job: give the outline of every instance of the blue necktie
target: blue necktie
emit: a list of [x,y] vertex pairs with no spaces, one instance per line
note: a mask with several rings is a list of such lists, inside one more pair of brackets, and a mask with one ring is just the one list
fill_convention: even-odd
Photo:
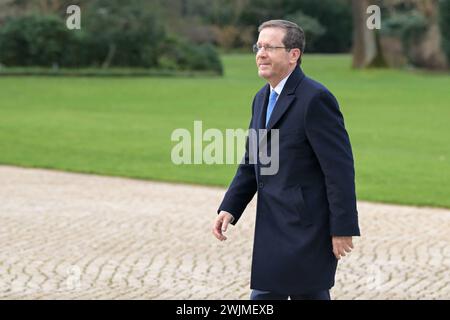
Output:
[[273,89],[270,95],[269,100],[269,101],[267,109],[266,118],[266,128],[270,118],[270,117],[272,113],[277,99],[278,93],[274,90]]

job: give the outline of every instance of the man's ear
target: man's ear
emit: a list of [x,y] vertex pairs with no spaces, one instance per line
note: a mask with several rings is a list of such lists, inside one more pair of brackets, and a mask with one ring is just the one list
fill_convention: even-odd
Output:
[[292,48],[294,49],[291,49],[292,56],[291,56],[293,61],[294,59],[296,63],[300,58],[302,53],[300,49],[296,48]]

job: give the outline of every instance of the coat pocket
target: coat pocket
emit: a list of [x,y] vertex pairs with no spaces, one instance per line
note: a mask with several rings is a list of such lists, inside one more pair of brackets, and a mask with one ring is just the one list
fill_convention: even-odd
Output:
[[312,225],[313,223],[310,212],[309,211],[305,204],[304,195],[301,186],[296,186],[296,187],[292,189],[294,202],[298,213],[300,217],[300,223],[305,226]]

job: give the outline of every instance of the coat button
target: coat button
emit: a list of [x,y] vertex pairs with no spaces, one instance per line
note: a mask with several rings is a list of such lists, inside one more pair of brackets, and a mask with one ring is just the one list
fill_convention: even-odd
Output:
[[259,182],[259,187],[261,190],[264,186],[263,182]]

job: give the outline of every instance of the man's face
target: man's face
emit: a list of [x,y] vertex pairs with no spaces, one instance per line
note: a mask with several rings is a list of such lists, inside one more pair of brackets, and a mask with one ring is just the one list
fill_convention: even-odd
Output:
[[[256,56],[256,62],[258,69],[258,75],[270,82],[277,82],[284,78],[289,72],[293,62],[296,60],[292,60],[291,53],[281,47],[276,49],[269,50],[263,49],[259,50]],[[268,27],[263,29],[259,34],[257,44],[258,46],[285,47],[282,41],[285,35],[285,29]]]

